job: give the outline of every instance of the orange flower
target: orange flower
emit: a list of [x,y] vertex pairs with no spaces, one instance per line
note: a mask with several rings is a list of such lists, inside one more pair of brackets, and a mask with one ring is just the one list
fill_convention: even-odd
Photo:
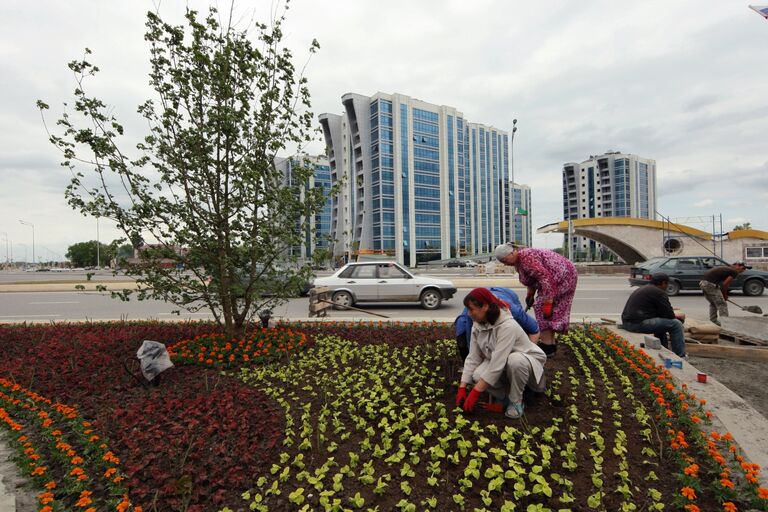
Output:
[[106,478],[110,478],[112,474],[113,474],[118,470],[115,468],[109,468],[105,471],[104,476]]
[[726,478],[724,478],[720,480],[720,482],[723,487],[734,488],[734,483],[730,480]]
[[768,489],[760,487],[760,488],[757,489],[757,493],[760,498],[763,499],[768,500]]
[[690,500],[695,500],[696,498],[696,494],[694,489],[690,487],[686,486],[681,489],[681,494],[685,497]]
[[56,483],[53,481],[51,481],[44,485],[45,488],[51,490],[55,488],[56,488]]
[[688,504],[684,507],[686,511],[691,512],[701,512],[699,507],[697,505],[693,504]]
[[32,471],[32,475],[35,476],[44,474],[47,468],[42,466],[38,466]]
[[70,473],[71,476],[76,476],[84,474],[84,470],[83,469],[79,467],[75,467]]
[[737,512],[737,507],[731,502],[724,502],[723,504],[723,508],[725,512]]

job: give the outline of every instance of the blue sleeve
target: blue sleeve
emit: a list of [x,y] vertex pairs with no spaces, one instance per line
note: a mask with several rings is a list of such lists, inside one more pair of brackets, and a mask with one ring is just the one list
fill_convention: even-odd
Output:
[[520,304],[516,303],[517,304],[511,304],[511,313],[513,317],[523,329],[526,334],[534,334],[539,332],[539,327],[536,320],[525,312]]
[[539,332],[539,327],[537,321],[533,317],[526,314],[517,295],[512,289],[499,287],[490,287],[489,290],[497,297],[507,302],[510,306],[510,311],[513,317],[522,328],[526,334],[534,334]]

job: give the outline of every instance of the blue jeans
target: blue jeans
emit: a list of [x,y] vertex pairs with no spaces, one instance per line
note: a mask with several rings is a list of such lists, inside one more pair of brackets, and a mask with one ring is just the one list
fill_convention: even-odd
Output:
[[650,334],[654,334],[660,341],[663,346],[667,347],[669,343],[667,337],[667,333],[671,342],[671,350],[677,355],[681,357],[685,356],[685,348],[684,331],[682,322],[676,319],[656,318],[651,318],[638,323],[624,323],[623,328],[631,332],[636,332]]

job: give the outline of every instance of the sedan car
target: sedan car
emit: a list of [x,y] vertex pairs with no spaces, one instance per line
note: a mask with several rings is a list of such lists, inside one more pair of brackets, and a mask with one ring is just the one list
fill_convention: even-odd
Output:
[[355,262],[346,265],[330,276],[314,279],[314,287],[330,287],[332,299],[338,310],[359,302],[420,302],[423,308],[430,310],[439,308],[443,300],[449,300],[458,289],[448,280],[416,276],[395,262]]
[[[729,264],[721,259],[713,256],[680,256],[676,257],[659,257],[650,259],[631,267],[629,282],[632,286],[646,285],[654,272],[663,272],[669,275],[670,279],[667,293],[672,296],[676,295],[682,290],[699,290],[699,282],[703,279],[703,275],[710,269],[717,266],[728,266]],[[768,283],[768,272],[750,269],[745,271],[732,281],[729,287],[729,291],[740,290],[746,295],[751,296],[762,295],[765,287]]]
[[452,259],[447,261],[444,265],[444,267],[451,268],[463,268],[467,266],[467,264],[465,261],[457,259]]

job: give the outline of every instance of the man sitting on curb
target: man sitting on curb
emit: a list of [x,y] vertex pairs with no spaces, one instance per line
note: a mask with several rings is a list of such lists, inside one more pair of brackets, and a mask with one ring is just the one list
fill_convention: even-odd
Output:
[[627,302],[622,313],[622,326],[626,331],[653,334],[660,340],[662,345],[669,349],[668,334],[671,340],[671,350],[680,357],[686,357],[683,323],[674,312],[666,292],[669,281],[668,275],[664,273],[656,273],[651,276],[650,284],[640,287],[632,293]]

